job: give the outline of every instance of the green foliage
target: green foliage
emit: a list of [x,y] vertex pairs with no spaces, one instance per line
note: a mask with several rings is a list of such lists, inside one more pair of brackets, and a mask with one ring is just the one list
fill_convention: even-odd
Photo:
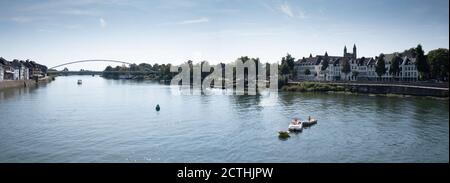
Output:
[[282,62],[282,64],[280,66],[280,74],[283,75],[289,75],[290,73],[290,69],[287,63],[286,62]]
[[283,57],[281,61],[280,70],[280,74],[283,75],[288,75],[295,76],[296,74],[295,69],[294,71],[295,62],[295,58],[293,57],[289,54],[286,55],[288,56]]
[[386,74],[385,58],[384,54],[380,54],[377,60],[376,67],[375,66],[375,71],[380,78],[385,74]]
[[331,84],[316,82],[302,82],[300,83],[295,85],[291,85],[285,86],[281,89],[284,91],[303,92],[317,92],[336,91],[345,91],[345,88],[342,86],[335,85]]
[[349,60],[347,58],[343,58],[342,63],[342,67],[341,71],[346,74],[349,74],[351,72],[351,68]]
[[392,76],[393,75],[394,78],[397,77],[397,76],[400,72],[400,65],[402,61],[401,57],[400,57],[396,55],[397,56],[394,56],[390,62],[392,63],[390,65],[389,72]]
[[142,63],[138,65],[136,64],[132,64],[128,66],[125,65],[119,66],[114,67],[108,66],[104,69],[103,77],[107,78],[118,79],[121,75],[125,74],[129,74],[135,79],[145,79],[143,78],[158,80],[169,80],[173,78],[173,76],[177,73],[171,73],[170,70],[170,64],[164,64],[160,65],[156,63],[153,66],[149,64],[145,63]]
[[426,60],[426,58],[424,54],[424,52],[421,45],[420,44],[415,48],[416,60],[416,66],[420,76],[421,81],[422,80],[427,79],[427,77],[429,74],[429,66]]
[[105,69],[105,71],[113,71],[113,68],[111,66],[107,66]]
[[323,59],[322,66],[321,70],[323,71],[327,69],[329,65],[329,58],[327,53],[325,53],[325,55]]
[[430,77],[434,79],[445,80],[443,81],[448,80],[449,72],[449,50],[444,48],[441,48],[430,51],[427,56],[427,60],[430,67]]

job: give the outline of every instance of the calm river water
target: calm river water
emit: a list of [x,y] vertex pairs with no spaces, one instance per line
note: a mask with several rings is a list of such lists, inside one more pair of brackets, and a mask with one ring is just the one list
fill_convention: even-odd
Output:
[[[449,100],[410,97],[406,98],[361,95],[298,93],[279,93],[278,98],[262,96],[174,96],[168,86],[150,82],[141,82],[121,80],[107,80],[97,76],[56,77],[56,81],[37,88],[17,89],[0,92],[0,162],[449,162]],[[305,117],[310,114],[318,119],[318,124],[293,135],[287,140],[279,140],[277,132],[286,129],[292,117]],[[161,111],[154,110],[156,104],[160,104]],[[82,85],[76,85],[78,79],[84,80]]]

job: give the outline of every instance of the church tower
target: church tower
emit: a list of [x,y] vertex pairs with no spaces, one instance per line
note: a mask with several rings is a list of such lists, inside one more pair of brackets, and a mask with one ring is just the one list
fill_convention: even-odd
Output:
[[356,44],[354,44],[353,49],[353,56],[355,60],[357,57],[357,51]]

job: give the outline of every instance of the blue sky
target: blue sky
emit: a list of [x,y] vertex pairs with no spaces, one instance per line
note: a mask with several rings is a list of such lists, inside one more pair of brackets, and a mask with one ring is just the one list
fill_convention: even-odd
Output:
[[[311,54],[322,54],[326,51],[331,55],[342,55],[342,49],[346,44],[350,51],[354,43],[358,46],[358,55],[369,57],[384,53],[404,50],[421,43],[426,51],[441,47],[449,48],[449,0],[296,0],[144,0],[140,1],[122,0],[54,0],[39,1],[35,0],[0,0],[0,56],[9,59],[32,59],[51,67],[60,63],[85,59],[113,59],[133,62],[162,63],[182,63],[189,59],[196,61],[207,60],[214,63],[221,62],[230,62],[240,56],[247,55],[253,57],[259,57],[262,61],[275,62],[287,53],[291,53],[294,57],[299,58]],[[101,69],[108,64],[73,65],[72,68]]]

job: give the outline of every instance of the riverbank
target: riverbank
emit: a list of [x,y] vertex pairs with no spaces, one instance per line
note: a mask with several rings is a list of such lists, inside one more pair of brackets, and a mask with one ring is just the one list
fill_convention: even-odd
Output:
[[325,83],[313,82],[299,82],[301,83],[292,84],[288,84],[282,87],[281,89],[282,91],[299,92],[326,92],[330,91],[339,92],[346,91],[345,87],[341,86],[334,85]]
[[49,76],[42,78],[38,79],[38,81],[34,80],[10,80],[0,81],[0,91],[3,90],[14,88],[18,88],[31,87],[38,86],[36,85],[48,83],[54,80],[55,76]]
[[396,84],[390,84],[368,83],[332,83],[310,82],[297,82],[293,83],[289,83],[281,88],[282,91],[295,92],[336,92],[359,93],[369,94],[386,95],[408,95],[415,96],[438,97],[449,98],[448,92],[448,88],[439,87],[421,86]]

